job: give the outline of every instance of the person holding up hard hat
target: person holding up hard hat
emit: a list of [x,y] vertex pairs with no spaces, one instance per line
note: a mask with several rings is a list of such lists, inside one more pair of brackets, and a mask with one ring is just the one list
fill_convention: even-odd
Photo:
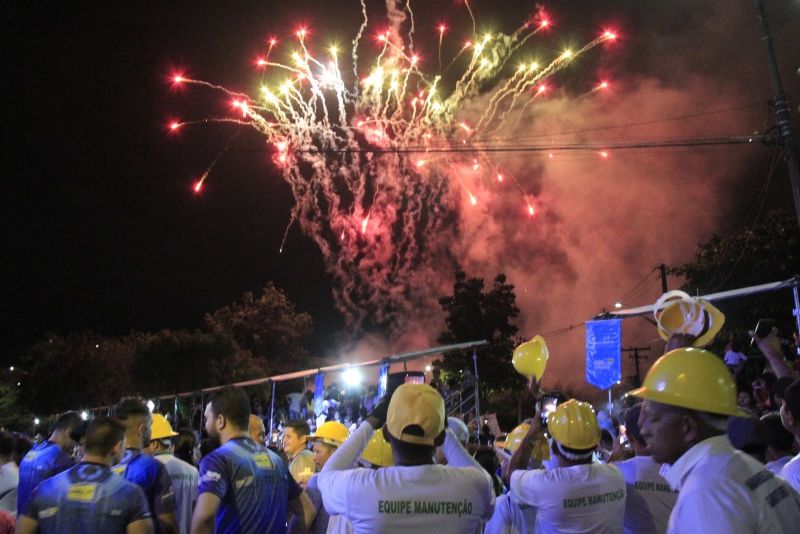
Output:
[[[495,496],[489,475],[466,452],[450,431],[445,428],[446,417],[443,399],[436,390],[427,385],[407,383],[399,386],[389,398],[381,401],[367,419],[333,455],[319,474],[319,483],[325,507],[329,513],[347,516],[356,534],[426,532],[441,534],[479,533],[493,512]],[[352,469],[354,463],[376,431],[382,432],[391,446],[395,465],[378,469]],[[436,447],[444,444],[448,465],[435,465],[434,458]]]
[[[505,479],[513,498],[518,504],[536,507],[535,533],[595,532],[622,533],[626,488],[621,472],[614,465],[592,463],[592,457],[601,437],[594,408],[587,403],[572,399],[559,405],[548,417],[547,422],[552,441],[551,451],[558,461],[558,467],[551,470],[538,469],[526,470],[534,443],[544,434],[539,410],[531,422],[529,430],[510,460]],[[531,392],[537,399],[539,394],[539,381],[532,380]]]
[[642,387],[629,393],[644,400],[639,421],[640,432],[654,461],[665,464],[660,471],[673,489],[679,492],[676,504],[670,516],[668,533],[761,533],[796,532],[800,521],[800,496],[785,482],[766,469],[764,465],[732,446],[725,432],[729,416],[743,415],[737,405],[736,386],[722,359],[705,350],[685,347],[670,351],[656,361],[647,374]]

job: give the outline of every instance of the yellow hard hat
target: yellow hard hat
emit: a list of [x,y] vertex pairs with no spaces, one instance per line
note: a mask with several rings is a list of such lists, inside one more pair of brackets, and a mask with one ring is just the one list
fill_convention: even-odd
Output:
[[729,371],[721,358],[708,351],[696,348],[680,348],[671,351],[659,358],[647,373],[641,388],[631,391],[630,395],[668,405],[699,411],[723,415],[748,417],[746,413],[737,406],[737,387]]
[[696,336],[693,346],[698,347],[706,346],[711,343],[724,324],[725,315],[708,301],[700,298],[693,297],[682,291],[674,290],[666,293],[660,297],[654,306],[654,313],[659,334],[666,342],[672,334],[681,333]]
[[544,372],[549,355],[549,351],[544,339],[540,335],[536,335],[535,337],[528,341],[521,344],[514,350],[512,358],[512,364],[516,371],[527,378],[535,377],[540,380]]
[[168,420],[160,413],[152,413],[151,436],[151,440],[165,439],[166,438],[177,436],[179,433],[174,432]]
[[348,429],[341,423],[334,421],[328,421],[319,426],[314,434],[310,438],[311,441],[318,441],[334,447],[338,447],[349,437],[350,433]]
[[[525,436],[531,427],[528,423],[522,423],[513,429],[507,436],[503,448],[512,454],[516,452]],[[540,436],[533,444],[531,455],[532,458],[538,460],[550,460],[550,449],[548,441],[544,436]]]
[[592,406],[588,403],[571,399],[557,406],[548,417],[548,430],[555,441],[569,448],[581,450],[592,449],[600,442],[601,432],[597,422],[596,414]]
[[373,465],[381,467],[386,467],[394,465],[394,460],[390,444],[384,439],[382,431],[380,429],[375,432],[360,456],[361,459]]
[[515,427],[507,436],[503,448],[513,454],[519,447],[523,439],[530,429],[530,425],[527,423],[523,423]]

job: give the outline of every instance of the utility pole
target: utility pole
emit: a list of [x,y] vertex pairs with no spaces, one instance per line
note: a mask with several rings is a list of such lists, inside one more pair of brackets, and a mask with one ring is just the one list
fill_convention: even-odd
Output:
[[659,267],[660,269],[661,280],[662,290],[662,294],[667,293],[668,289],[667,280],[667,270],[666,265],[662,263]]
[[646,354],[640,354],[640,351],[649,351],[651,347],[647,346],[648,347],[633,347],[620,349],[626,353],[630,353],[629,358],[633,359],[635,364],[635,376],[634,374],[635,387],[640,387],[641,383],[640,360],[646,360],[649,356]]
[[793,138],[790,120],[788,102],[783,92],[781,80],[769,30],[763,0],[756,0],[762,32],[762,40],[766,46],[768,65],[771,77],[774,95],[778,129],[787,153],[787,162],[798,224],[800,226],[800,165],[796,146]]

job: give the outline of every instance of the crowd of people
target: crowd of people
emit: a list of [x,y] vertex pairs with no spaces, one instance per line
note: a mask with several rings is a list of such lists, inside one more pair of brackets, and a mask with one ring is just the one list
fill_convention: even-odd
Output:
[[[174,431],[168,418],[153,412],[141,398],[123,398],[109,415],[86,420],[73,411],[58,418],[49,437],[33,444],[20,435],[0,433],[0,533],[206,533],[371,533],[414,532],[511,534],[577,532],[617,533],[754,532],[797,532],[800,520],[800,377],[773,333],[756,342],[768,365],[755,380],[745,379],[743,360],[730,345],[724,359],[692,345],[692,336],[673,335],[663,355],[650,369],[641,387],[626,394],[621,411],[602,418],[590,403],[543,393],[535,377],[527,386],[537,405],[536,415],[496,442],[485,432],[476,438],[462,419],[448,416],[440,389],[424,383],[407,383],[393,387],[381,398],[368,388],[342,412],[330,402],[322,419],[303,409],[309,398],[301,393],[284,426],[279,442],[270,440],[262,417],[255,415],[246,392],[234,387],[219,388],[205,405],[203,436],[188,430]],[[330,390],[326,400],[337,399]]]

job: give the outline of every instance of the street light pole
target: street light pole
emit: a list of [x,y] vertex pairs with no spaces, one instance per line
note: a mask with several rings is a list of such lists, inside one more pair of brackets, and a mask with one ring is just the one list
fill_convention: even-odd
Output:
[[766,12],[763,0],[756,0],[762,32],[762,38],[767,50],[767,57],[772,83],[774,95],[778,129],[787,154],[787,161],[792,189],[794,204],[799,226],[800,224],[800,165],[796,146],[793,138],[790,120],[788,102],[783,92],[781,80],[767,21]]

